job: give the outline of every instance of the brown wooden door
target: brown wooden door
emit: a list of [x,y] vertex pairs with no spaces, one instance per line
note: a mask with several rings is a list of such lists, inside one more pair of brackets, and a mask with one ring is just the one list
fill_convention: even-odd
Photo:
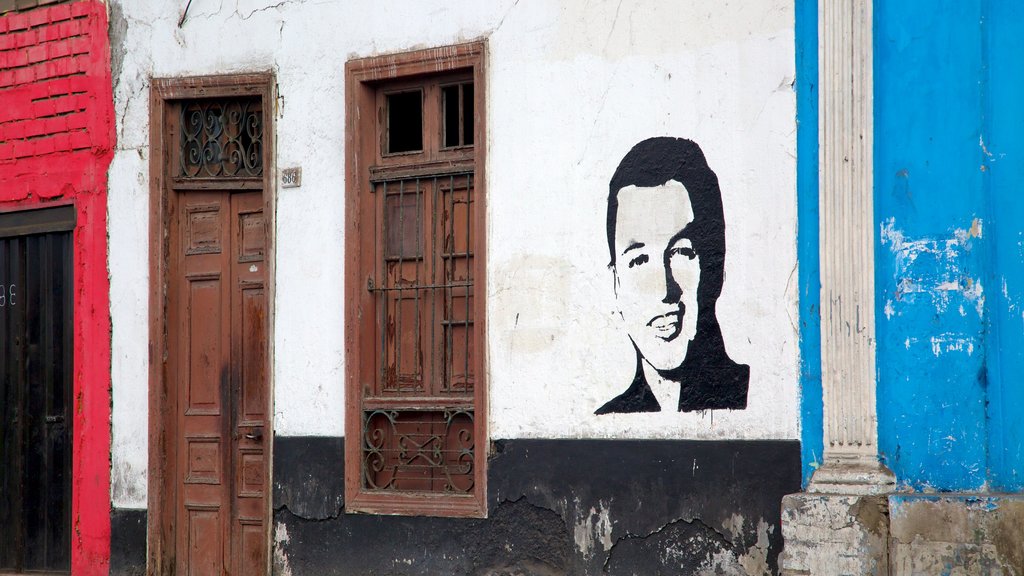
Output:
[[230,574],[244,576],[264,574],[267,563],[267,408],[266,352],[267,348],[266,245],[267,232],[261,192],[191,191],[172,194],[171,210],[168,330],[168,375],[176,402],[173,439],[175,443],[175,574],[193,576]]

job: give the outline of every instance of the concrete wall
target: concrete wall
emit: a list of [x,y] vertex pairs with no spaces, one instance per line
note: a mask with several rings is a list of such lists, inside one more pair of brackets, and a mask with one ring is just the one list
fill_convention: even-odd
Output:
[[[112,495],[120,542],[141,542],[147,483],[149,85],[151,78],[271,70],[277,78],[276,168],[302,167],[302,187],[275,190],[274,493],[277,569],[282,573],[344,573],[334,553],[343,548],[380,562],[396,560],[393,542],[432,551],[431,534],[453,534],[445,549],[454,572],[500,568],[501,558],[567,573],[591,573],[606,565],[623,574],[668,570],[764,573],[772,570],[779,547],[778,506],[782,494],[798,489],[798,311],[794,10],[788,1],[721,4],[652,2],[356,2],[324,4],[296,1],[193,2],[182,20],[183,4],[123,0],[110,3],[114,89],[119,144],[110,172],[109,225],[113,377]],[[348,59],[486,38],[488,359],[489,433],[498,451],[489,464],[489,518],[474,524],[434,519],[364,518],[342,514],[344,240],[344,64]],[[721,185],[727,254],[717,317],[729,359],[749,368],[749,387],[743,409],[593,414],[630,384],[637,366],[609,267],[606,212],[609,182],[623,156],[638,142],[658,135],[696,141]],[[378,567],[400,573],[439,573],[435,558],[429,554]],[[500,552],[536,521],[545,545],[510,556]],[[488,567],[474,564],[474,550],[494,555]],[[117,561],[126,571],[142,557],[134,552]],[[638,492],[656,502],[653,512],[635,499]],[[345,536],[365,533],[376,549]]]
[[[148,78],[272,69],[278,77],[278,167],[303,167],[303,187],[278,191],[275,356],[275,432],[288,436],[340,436],[343,428],[342,318],[343,64],[349,58],[483,37],[488,39],[489,221],[489,381],[492,437],[699,438],[794,438],[796,434],[796,304],[793,11],[787,2],[775,2],[755,7],[625,3],[618,5],[419,4],[412,6],[384,4],[358,3],[335,7],[298,3],[239,2],[237,7],[194,3],[179,28],[180,9],[158,1],[111,4],[116,103],[120,144],[111,171],[110,226],[114,387],[113,496],[118,506],[145,506],[147,272]],[[730,357],[751,367],[749,401],[744,411],[593,416],[594,410],[628,385],[635,368],[634,352],[612,312],[616,308],[605,240],[605,200],[609,178],[626,150],[643,139],[663,134],[697,140],[722,186],[728,249],[724,286],[717,313]]]

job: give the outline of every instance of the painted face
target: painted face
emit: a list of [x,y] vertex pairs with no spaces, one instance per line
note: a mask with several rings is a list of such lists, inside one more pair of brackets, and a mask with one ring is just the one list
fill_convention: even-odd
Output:
[[697,307],[697,288],[700,278],[700,261],[686,232],[694,218],[692,206],[686,188],[679,182],[672,180],[660,186],[646,187],[627,186],[619,191],[615,236],[616,263],[615,272],[616,301],[628,334],[647,362],[656,369],[664,371],[680,367],[696,331]]

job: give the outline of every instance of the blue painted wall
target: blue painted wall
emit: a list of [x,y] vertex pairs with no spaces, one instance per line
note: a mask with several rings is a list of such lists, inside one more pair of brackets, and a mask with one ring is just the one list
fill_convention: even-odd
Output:
[[985,32],[985,114],[983,133],[987,150],[985,157],[989,226],[986,232],[990,262],[986,303],[990,319],[986,334],[990,352],[987,359],[989,399],[989,485],[993,490],[1016,491],[1024,489],[1024,33],[1024,3],[1014,0],[986,1],[982,27]]
[[1022,11],[1014,0],[884,0],[875,2],[875,137],[876,296],[879,442],[883,460],[896,473],[898,481],[915,489],[964,490],[1021,488],[1022,389],[1024,320],[1020,312],[1024,282],[1020,244],[1024,215],[1021,187],[1024,85],[1020,63]]
[[[1012,0],[875,0],[875,250],[879,442],[882,461],[896,473],[899,483],[914,489],[1020,491],[1024,486],[1024,37],[1024,3]],[[818,242],[817,1],[796,0],[798,155],[798,248],[801,294],[801,419],[805,484],[822,456]]]
[[817,69],[818,65],[817,0],[797,0],[795,18],[796,55],[797,143],[798,252],[800,297],[801,423],[803,482],[805,486],[814,470],[822,459],[823,433],[819,303],[820,299],[819,261],[818,156],[818,108]]

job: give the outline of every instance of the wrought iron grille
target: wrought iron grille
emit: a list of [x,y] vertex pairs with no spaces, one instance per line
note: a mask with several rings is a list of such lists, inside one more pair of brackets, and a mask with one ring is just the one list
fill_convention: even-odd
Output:
[[260,177],[263,173],[263,129],[262,108],[259,98],[238,98],[234,99],[201,99],[182,102],[180,116],[180,176],[187,178],[218,177]]
[[388,490],[414,492],[470,493],[474,486],[474,433],[473,412],[469,410],[382,410],[364,411],[363,428],[363,456],[364,488],[372,490]]

